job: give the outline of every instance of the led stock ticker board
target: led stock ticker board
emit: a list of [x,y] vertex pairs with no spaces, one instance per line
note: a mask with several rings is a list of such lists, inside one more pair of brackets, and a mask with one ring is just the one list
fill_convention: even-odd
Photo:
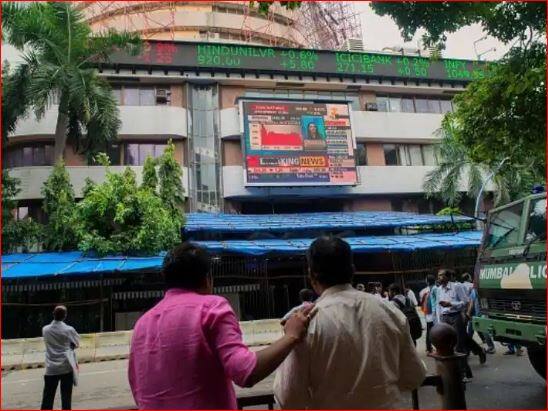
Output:
[[225,69],[235,71],[257,70],[267,72],[293,72],[306,75],[323,74],[402,78],[411,79],[452,80],[468,81],[484,77],[486,73],[487,64],[482,62],[452,59],[441,59],[437,60],[421,57],[355,52],[295,49],[226,44],[181,42],[147,41],[140,56],[132,56],[119,52],[112,54],[109,63],[127,65],[167,66],[179,69]]
[[255,101],[240,101],[240,107],[245,164],[245,186],[353,185],[357,185],[357,174],[354,155],[355,146],[352,134],[348,104],[341,104],[301,102]]

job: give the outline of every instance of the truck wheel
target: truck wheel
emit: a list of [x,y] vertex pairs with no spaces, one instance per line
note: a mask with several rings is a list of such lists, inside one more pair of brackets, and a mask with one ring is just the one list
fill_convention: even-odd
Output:
[[546,380],[546,347],[543,345],[528,346],[528,353],[529,359],[533,367],[540,376]]

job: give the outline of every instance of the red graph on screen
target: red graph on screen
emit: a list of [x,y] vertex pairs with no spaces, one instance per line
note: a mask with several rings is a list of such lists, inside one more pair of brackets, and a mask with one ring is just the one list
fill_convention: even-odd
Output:
[[281,133],[267,130],[264,125],[262,125],[260,134],[261,136],[261,146],[302,146],[302,140],[300,134],[295,132],[287,133]]

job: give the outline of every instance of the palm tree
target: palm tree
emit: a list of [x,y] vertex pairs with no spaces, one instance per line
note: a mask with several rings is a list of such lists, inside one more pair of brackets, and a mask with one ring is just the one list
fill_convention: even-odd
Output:
[[17,82],[27,108],[32,109],[38,119],[42,117],[54,98],[58,98],[59,106],[55,131],[55,160],[62,158],[68,136],[74,139],[76,147],[90,154],[105,149],[108,142],[115,139],[120,125],[118,108],[108,83],[98,75],[92,63],[101,60],[107,60],[109,55],[116,50],[123,50],[132,54],[138,54],[142,42],[136,35],[110,30],[97,34],[93,34],[82,13],[70,2],[28,2],[24,5],[5,1],[2,6],[2,29],[5,40],[23,53],[23,62],[10,74]]
[[[491,165],[474,161],[470,155],[469,149],[459,141],[454,123],[450,121],[444,121],[443,126],[438,132],[442,137],[439,147],[439,163],[437,168],[427,174],[423,186],[428,197],[437,196],[450,207],[456,207],[460,201],[463,195],[460,187],[466,186],[466,196],[476,199],[485,177],[493,172],[494,200],[495,205],[519,198],[528,192],[533,185],[535,179],[530,170],[524,169],[517,170],[515,164],[506,161]],[[499,167],[500,163],[504,165]]]

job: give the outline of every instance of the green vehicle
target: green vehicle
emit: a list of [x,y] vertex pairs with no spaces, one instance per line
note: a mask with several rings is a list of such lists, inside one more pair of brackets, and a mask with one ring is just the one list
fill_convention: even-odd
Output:
[[488,214],[487,222],[475,270],[475,280],[480,300],[481,313],[473,319],[474,330],[486,333],[490,333],[496,341],[519,344],[526,347],[532,367],[545,379],[546,376],[546,192],[528,196],[520,200],[492,210]]

